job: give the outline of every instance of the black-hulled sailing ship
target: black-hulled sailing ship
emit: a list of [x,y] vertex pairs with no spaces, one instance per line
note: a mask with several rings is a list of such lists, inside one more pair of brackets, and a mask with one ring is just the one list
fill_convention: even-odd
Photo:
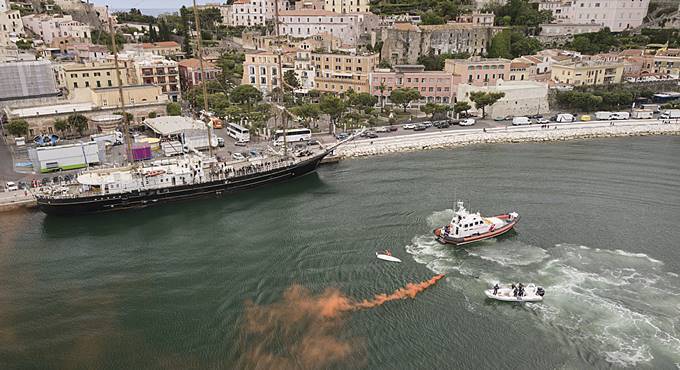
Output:
[[164,202],[219,195],[284,181],[315,172],[321,161],[336,148],[339,143],[331,147],[303,156],[280,156],[258,157],[240,161],[221,162],[212,157],[194,154],[146,163],[108,169],[92,169],[79,175],[74,183],[45,187],[36,192],[37,203],[40,210],[48,214],[78,214],[140,208]]

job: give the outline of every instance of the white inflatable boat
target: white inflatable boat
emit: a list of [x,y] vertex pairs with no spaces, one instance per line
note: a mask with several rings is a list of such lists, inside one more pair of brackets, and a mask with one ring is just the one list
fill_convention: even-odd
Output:
[[484,293],[488,298],[500,301],[513,302],[537,302],[542,301],[545,291],[542,287],[538,287],[532,283],[524,287],[521,296],[519,286],[503,284],[497,284],[494,288],[485,290]]
[[387,254],[383,254],[376,252],[376,256],[377,258],[382,260],[391,262],[395,262],[399,263],[402,262],[401,260],[391,255]]

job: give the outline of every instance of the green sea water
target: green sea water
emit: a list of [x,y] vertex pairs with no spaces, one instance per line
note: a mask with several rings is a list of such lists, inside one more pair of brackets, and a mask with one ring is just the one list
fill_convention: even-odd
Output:
[[[680,360],[680,137],[648,137],[544,144],[488,145],[345,161],[320,168],[318,173],[290,182],[224,197],[172,204],[129,212],[73,217],[47,216],[38,212],[0,213],[0,369],[175,369],[296,368],[368,369],[635,368],[676,369]],[[432,229],[449,221],[456,197],[466,201],[471,209],[488,215],[516,210],[523,217],[514,234],[460,249],[439,245],[432,238]],[[348,303],[372,298],[441,273],[447,277],[412,299],[390,301],[371,309],[343,310],[329,318],[318,314],[316,304],[331,295]],[[495,281],[533,282],[546,288],[545,302],[535,304],[503,304],[486,300],[482,290]],[[400,264],[378,262],[373,252],[388,248],[404,262]]]

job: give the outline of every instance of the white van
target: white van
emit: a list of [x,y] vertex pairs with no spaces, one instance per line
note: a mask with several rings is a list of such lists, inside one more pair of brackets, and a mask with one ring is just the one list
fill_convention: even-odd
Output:
[[514,117],[512,121],[512,125],[516,126],[521,125],[530,125],[531,123],[530,119],[527,117]]
[[595,118],[598,120],[608,120],[612,119],[612,117],[613,113],[611,112],[605,111],[595,112]]
[[556,117],[555,121],[559,123],[573,122],[575,121],[575,117],[572,114],[568,113],[564,113],[562,114],[558,114]]
[[632,113],[632,117],[638,119],[649,119],[653,118],[654,112],[651,110],[640,109],[638,110],[634,110]]
[[615,120],[626,120],[630,118],[630,113],[626,112],[615,112],[611,115],[610,119]]

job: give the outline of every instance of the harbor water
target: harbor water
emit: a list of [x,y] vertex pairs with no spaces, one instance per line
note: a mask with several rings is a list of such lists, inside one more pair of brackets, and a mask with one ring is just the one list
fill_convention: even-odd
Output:
[[[176,203],[128,212],[56,218],[32,211],[0,214],[0,369],[285,369],[289,368],[370,369],[626,368],[677,369],[680,363],[680,227],[680,136],[578,141],[546,144],[482,145],[345,161],[320,168],[319,172],[290,182],[223,197]],[[523,216],[514,233],[463,248],[439,245],[432,239],[432,229],[449,221],[456,198],[464,200],[469,209],[487,215],[515,211]],[[483,291],[494,281],[536,283],[547,290],[543,303],[512,304],[486,300]],[[377,294],[390,294],[411,283],[426,281],[439,273],[447,276],[412,298],[391,300]],[[374,252],[390,248],[401,264],[378,261]]]

